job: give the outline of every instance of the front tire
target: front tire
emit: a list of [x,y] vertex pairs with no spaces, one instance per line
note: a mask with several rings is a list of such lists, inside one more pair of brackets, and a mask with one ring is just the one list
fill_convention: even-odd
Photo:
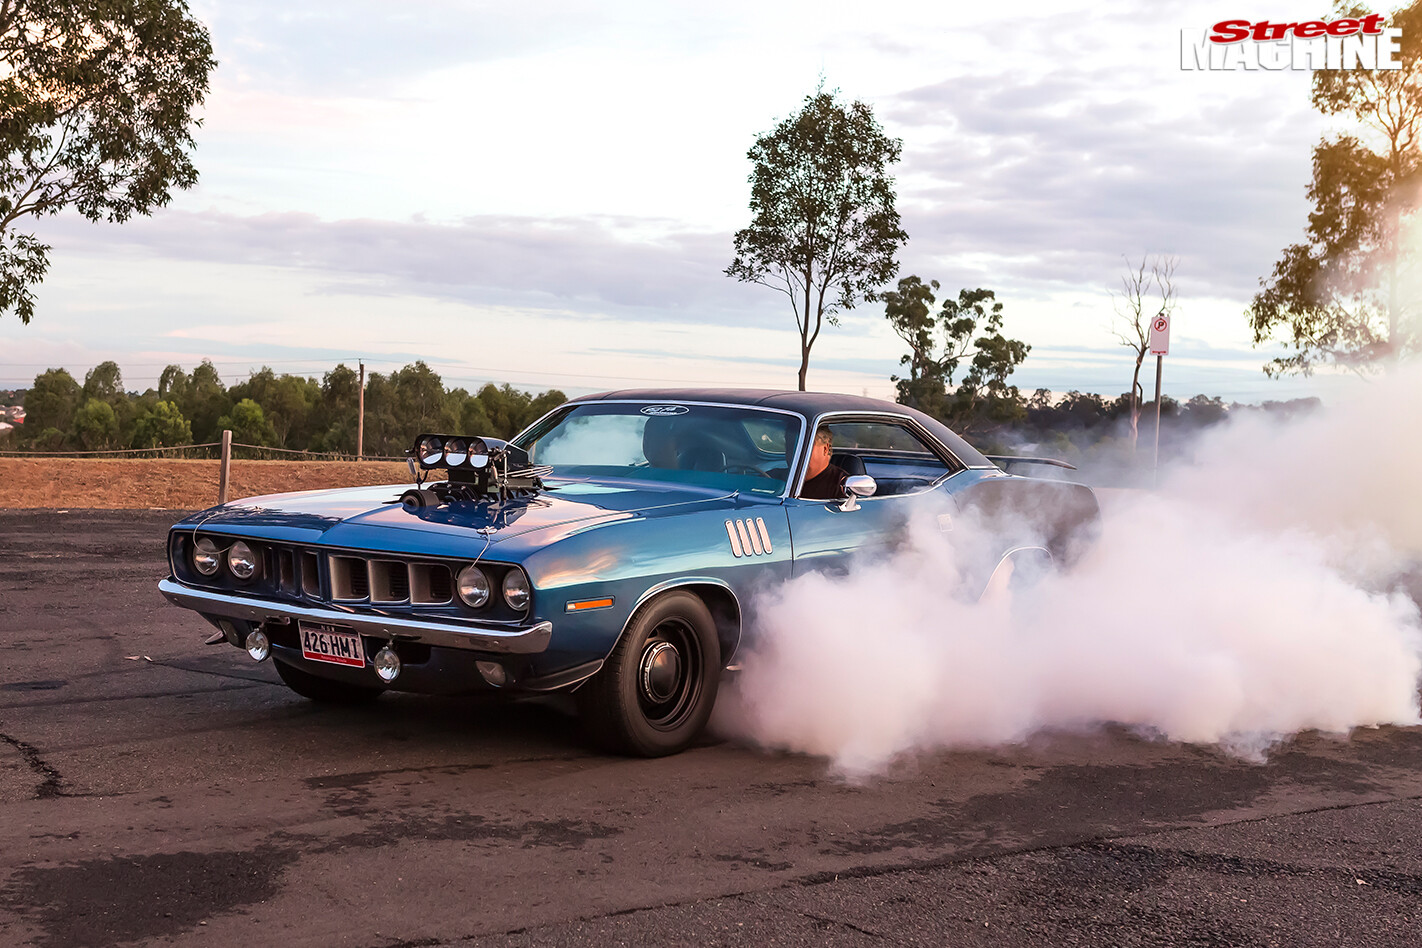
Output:
[[384,688],[360,686],[319,677],[280,660],[273,660],[278,674],[287,686],[299,695],[316,702],[347,705],[368,703],[378,698]]
[[670,755],[685,749],[700,734],[711,714],[719,684],[721,657],[714,621],[702,600],[690,592],[674,591],[659,596],[638,612],[600,671],[575,693],[583,722],[593,739],[610,750],[635,756],[652,757]]

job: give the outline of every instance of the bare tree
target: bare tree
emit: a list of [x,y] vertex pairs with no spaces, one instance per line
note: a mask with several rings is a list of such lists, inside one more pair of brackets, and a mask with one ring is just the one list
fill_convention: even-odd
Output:
[[[1116,318],[1112,332],[1121,344],[1134,352],[1130,415],[1130,439],[1133,452],[1137,443],[1139,419],[1143,403],[1143,390],[1139,377],[1149,346],[1149,329],[1152,319],[1157,315],[1171,316],[1178,302],[1173,282],[1173,277],[1179,258],[1163,255],[1142,256],[1139,264],[1134,264],[1126,257],[1127,271],[1121,278],[1122,291],[1120,295],[1112,294]],[[1158,295],[1159,305],[1153,303]]]

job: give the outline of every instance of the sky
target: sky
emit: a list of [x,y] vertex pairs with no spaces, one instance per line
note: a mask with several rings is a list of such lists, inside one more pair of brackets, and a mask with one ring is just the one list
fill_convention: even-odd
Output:
[[[871,105],[886,131],[904,142],[895,175],[905,231],[899,274],[938,280],[946,293],[986,286],[1004,305],[1006,334],[1033,346],[1013,380],[1023,388],[1119,393],[1129,388],[1132,355],[1114,339],[1113,299],[1129,261],[1156,254],[1176,256],[1177,307],[1162,388],[1179,399],[1202,393],[1247,402],[1336,393],[1361,383],[1345,374],[1271,380],[1260,369],[1279,350],[1254,347],[1243,311],[1285,246],[1303,239],[1312,146],[1330,129],[1310,108],[1307,71],[1182,71],[1179,38],[1230,17],[1315,18],[1322,4],[1185,2],[1015,4],[1010,16],[988,5],[719,2],[374,3],[200,0],[191,9],[211,30],[218,63],[196,137],[200,182],[148,218],[97,226],[68,213],[34,224],[55,250],[32,324],[0,316],[0,387],[24,386],[41,370],[62,365],[78,375],[105,358],[119,362],[128,389],[154,387],[164,365],[212,359],[230,385],[261,365],[318,378],[340,361],[384,372],[423,358],[452,386],[496,382],[569,392],[670,385],[794,388],[799,351],[792,315],[782,295],[726,277],[734,232],[747,224],[751,142],[797,110],[818,83]],[[863,303],[823,332],[812,354],[809,388],[890,397],[905,345],[890,330],[880,305]]]

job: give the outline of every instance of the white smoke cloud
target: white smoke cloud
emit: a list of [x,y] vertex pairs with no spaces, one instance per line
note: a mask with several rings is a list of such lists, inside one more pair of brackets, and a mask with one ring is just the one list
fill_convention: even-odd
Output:
[[1422,400],[1422,376],[1415,372],[1383,379],[1349,403],[1287,425],[1247,417],[1205,437],[1192,464],[1169,472],[1156,492],[1124,492],[1107,499],[1101,538],[1079,564],[1026,589],[995,590],[978,602],[950,595],[970,555],[972,527],[960,518],[952,534],[939,533],[932,512],[911,527],[908,539],[891,557],[858,563],[848,576],[803,575],[761,600],[754,647],[721,715],[721,726],[766,746],[825,755],[844,773],[864,776],[913,751],[1016,743],[1041,730],[1086,728],[1112,721],[1172,740],[1213,743],[1249,757],[1304,729],[1343,733],[1361,725],[1419,723],[1418,689],[1422,666],[1422,620],[1404,586],[1422,558],[1422,502],[1414,483],[1422,458],[1422,426],[1397,414]]

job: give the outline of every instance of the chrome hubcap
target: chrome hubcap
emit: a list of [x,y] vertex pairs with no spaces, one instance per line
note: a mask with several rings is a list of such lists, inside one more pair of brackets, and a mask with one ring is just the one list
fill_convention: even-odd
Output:
[[653,702],[659,704],[667,701],[675,695],[680,684],[682,661],[677,649],[668,641],[655,641],[649,643],[643,654],[641,665],[641,682],[644,695]]
[[659,623],[642,645],[636,670],[635,686],[636,700],[644,721],[654,730],[675,731],[698,709],[706,663],[695,630],[680,616],[672,616]]

